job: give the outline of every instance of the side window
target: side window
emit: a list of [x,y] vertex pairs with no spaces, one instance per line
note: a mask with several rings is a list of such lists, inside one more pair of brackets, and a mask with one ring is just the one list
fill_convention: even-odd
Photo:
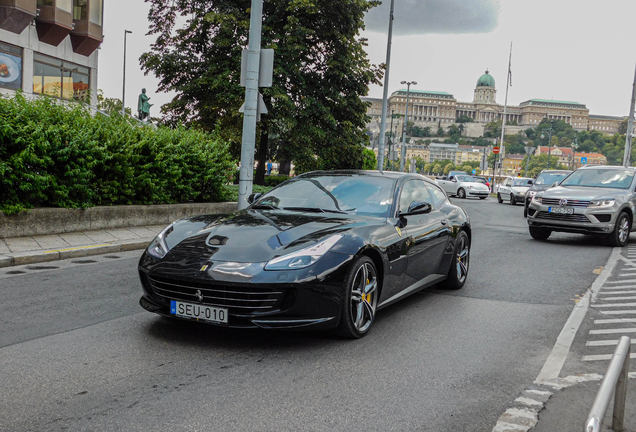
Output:
[[438,208],[440,206],[446,201],[447,197],[444,191],[435,185],[429,184],[427,182],[426,186],[431,196],[433,202],[432,203],[434,208]]
[[409,180],[404,185],[401,192],[398,210],[403,213],[408,211],[410,204],[414,201],[432,203],[432,201],[428,191],[423,181],[419,180]]
[[510,178],[508,178],[505,183],[505,186],[509,186],[508,187],[512,185],[512,179]]

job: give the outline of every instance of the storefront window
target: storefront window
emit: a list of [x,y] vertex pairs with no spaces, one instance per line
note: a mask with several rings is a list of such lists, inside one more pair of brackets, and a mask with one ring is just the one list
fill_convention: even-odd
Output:
[[89,72],[88,68],[42,55],[38,53],[34,53],[34,61],[33,92],[71,100],[86,100],[89,96],[90,91]]
[[103,12],[103,0],[90,0],[90,22],[102,26],[102,22],[103,18],[102,16]]
[[0,87],[15,90],[21,89],[22,84],[22,49],[11,45],[0,43]]
[[55,3],[56,7],[66,12],[71,13],[72,13],[72,0],[55,0]]

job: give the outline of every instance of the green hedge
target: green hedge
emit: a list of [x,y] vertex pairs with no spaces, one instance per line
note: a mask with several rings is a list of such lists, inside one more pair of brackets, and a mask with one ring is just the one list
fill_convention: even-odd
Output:
[[231,181],[235,168],[226,143],[216,134],[182,128],[170,128],[146,126],[133,126],[120,116],[109,117],[91,113],[88,109],[80,105],[67,106],[53,99],[43,98],[29,102],[19,93],[11,99],[0,97],[0,209],[9,215],[35,206],[84,208],[98,205],[153,204],[222,201],[226,196],[225,184]]
[[272,186],[272,187],[276,186],[285,181],[289,179],[291,177],[284,175],[269,175],[271,176],[266,176],[264,182],[266,186]]

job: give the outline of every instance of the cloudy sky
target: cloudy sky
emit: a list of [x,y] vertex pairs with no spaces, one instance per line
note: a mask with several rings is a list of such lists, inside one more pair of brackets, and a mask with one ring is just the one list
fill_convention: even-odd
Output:
[[[586,105],[592,114],[622,116],[629,114],[636,59],[635,43],[636,39],[636,0],[395,0],[389,93],[402,88],[400,81],[415,81],[419,83],[411,89],[449,92],[459,101],[472,101],[475,84],[485,70],[489,70],[496,83],[498,103],[504,103],[509,51],[512,42],[512,86],[509,91],[508,103],[512,106],[533,98],[580,102]],[[172,95],[157,93],[157,80],[152,76],[144,76],[139,66],[139,56],[148,50],[154,39],[146,35],[148,7],[142,0],[107,0],[104,7],[104,41],[100,49],[98,87],[103,90],[106,97],[122,98],[123,42],[124,28],[132,31],[127,40],[126,87],[126,106],[135,106],[141,88],[145,86],[154,106],[150,114],[159,115],[158,107],[171,99]],[[390,0],[385,0],[383,4],[369,13],[366,19],[367,29],[362,35],[368,39],[368,53],[372,62],[378,64],[386,60],[389,8]],[[368,96],[382,98],[382,86],[373,86]]]

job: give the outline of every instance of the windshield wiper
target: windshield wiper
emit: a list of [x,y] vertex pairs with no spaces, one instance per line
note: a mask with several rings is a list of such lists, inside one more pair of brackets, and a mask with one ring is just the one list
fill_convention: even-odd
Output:
[[[318,213],[329,213],[346,214],[346,211],[335,210],[318,208],[314,207],[284,207],[283,210],[298,211],[302,211]],[[347,211],[351,211],[356,209],[347,209]]]

